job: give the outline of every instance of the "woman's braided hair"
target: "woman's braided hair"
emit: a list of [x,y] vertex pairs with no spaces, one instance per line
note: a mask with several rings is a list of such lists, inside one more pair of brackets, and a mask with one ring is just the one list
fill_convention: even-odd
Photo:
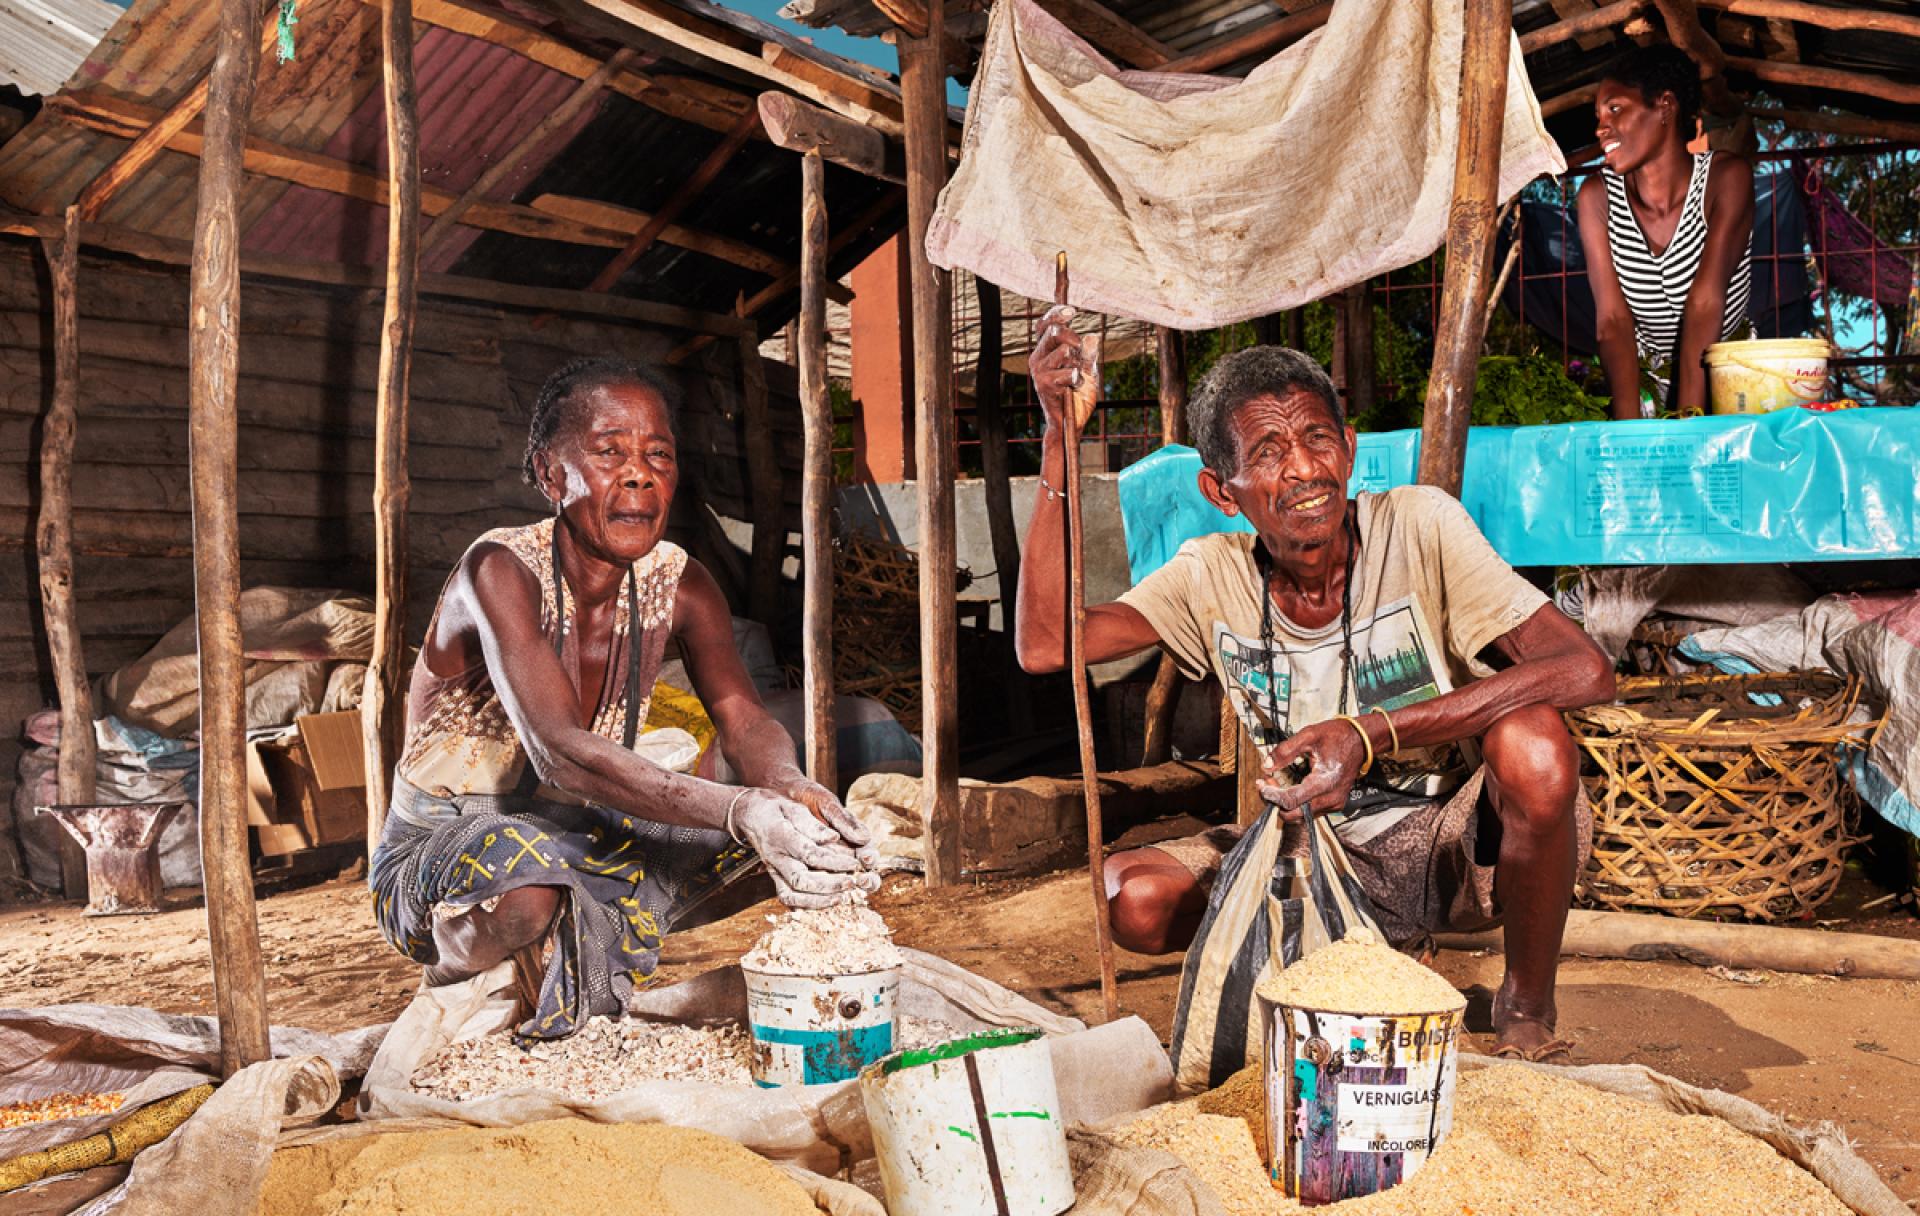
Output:
[[575,409],[595,390],[623,384],[648,389],[658,396],[666,410],[670,427],[677,433],[681,396],[678,386],[653,367],[628,359],[603,356],[574,359],[556,370],[544,382],[532,408],[526,449],[523,459],[523,476],[528,484],[538,486],[535,455],[546,451]]
[[1692,139],[1701,103],[1702,93],[1698,66],[1684,52],[1670,45],[1651,45],[1630,50],[1604,71],[1603,78],[1636,88],[1647,105],[1655,106],[1663,93],[1672,93],[1676,102],[1676,125],[1684,141]]

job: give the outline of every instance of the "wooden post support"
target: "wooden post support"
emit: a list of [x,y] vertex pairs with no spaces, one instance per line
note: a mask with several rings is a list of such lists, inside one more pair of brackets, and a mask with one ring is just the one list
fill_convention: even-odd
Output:
[[371,658],[363,685],[362,724],[368,818],[368,857],[379,843],[391,792],[390,783],[403,744],[407,679],[404,636],[407,616],[410,482],[408,456],[410,363],[416,315],[420,245],[420,168],[414,75],[411,0],[385,0],[382,10],[383,81],[389,168],[387,265],[375,424],[375,458],[373,495],[375,619]]
[[1349,420],[1365,414],[1373,407],[1376,393],[1375,344],[1370,280],[1346,288],[1340,299],[1344,317],[1345,386],[1347,390],[1347,412]]
[[189,307],[190,448],[196,613],[199,650],[201,763],[201,851],[223,1076],[270,1056],[264,972],[251,878],[246,806],[244,659],[239,615],[240,561],[238,538],[237,409],[240,290],[238,193],[242,175],[242,150],[256,85],[261,24],[258,0],[220,0],[220,20],[209,88],[199,180]]
[[800,401],[804,443],[802,495],[803,675],[805,698],[805,750],[809,776],[823,786],[838,792],[834,704],[833,644],[832,469],[833,412],[827,377],[826,322],[826,249],[829,231],[822,153],[809,150],[802,159],[801,295],[797,345]]
[[[1161,437],[1163,445],[1186,443],[1188,387],[1184,341],[1181,332],[1157,326],[1159,380],[1158,395],[1161,414]],[[1178,702],[1180,682],[1177,666],[1171,655],[1162,652],[1146,699],[1142,766],[1152,766],[1171,759],[1171,731]]]
[[926,835],[926,881],[929,886],[949,885],[960,880],[962,863],[959,792],[956,591],[957,544],[954,487],[957,465],[952,361],[951,276],[929,262],[924,240],[938,195],[947,178],[943,5],[929,4],[926,36],[897,38],[905,126],[915,412],[916,476],[918,514],[923,750],[922,812]]
[[783,482],[773,441],[767,386],[757,333],[750,328],[738,340],[742,390],[743,440],[748,469],[752,535],[748,585],[748,615],[774,631],[779,624],[779,588],[786,535]]
[[[1097,952],[1099,959],[1104,1020],[1110,1022],[1118,1016],[1117,986],[1104,867],[1104,837],[1101,795],[1093,731],[1086,639],[1084,494],[1081,483],[1081,413],[1092,409],[1099,399],[1102,337],[1095,333],[1083,339],[1082,357],[1085,370],[1066,410],[1066,498],[1068,533],[1069,635],[1069,673],[1073,694],[1085,804]],[[1068,303],[1067,252],[1058,254],[1055,304]]]
[[[1002,404],[1003,300],[999,286],[976,276],[974,281],[978,309],[979,351],[976,364],[974,394],[980,439],[986,509],[998,587],[1007,633],[1011,637],[1011,612],[1016,600],[1022,558],[1013,509],[1008,439]],[[1010,708],[1016,730],[1031,729],[1031,704],[1025,696],[1015,696]]]
[[[72,489],[79,389],[79,356],[77,291],[78,218],[75,207],[67,211],[64,237],[44,241],[52,287],[54,355],[53,393],[42,433],[40,461],[41,498],[36,529],[38,580],[59,705],[58,802],[65,805],[89,805],[95,801],[96,748],[91,690],[86,671],[74,584]],[[86,893],[85,864],[81,849],[63,833],[60,842],[63,893],[72,898]]]
[[1446,249],[1446,265],[1422,433],[1418,477],[1421,483],[1440,486],[1457,497],[1461,487],[1474,384],[1484,333],[1498,197],[1500,155],[1507,86],[1508,53],[1511,41],[1512,0],[1489,0],[1467,6],[1456,167]]

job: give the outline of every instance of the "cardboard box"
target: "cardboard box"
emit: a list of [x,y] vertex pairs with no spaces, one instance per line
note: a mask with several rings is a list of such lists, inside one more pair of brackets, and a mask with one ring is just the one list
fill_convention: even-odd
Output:
[[367,817],[364,769],[358,711],[299,717],[296,736],[249,748],[250,758],[256,755],[265,791],[250,788],[249,818],[262,854],[276,856],[310,847],[365,839]]

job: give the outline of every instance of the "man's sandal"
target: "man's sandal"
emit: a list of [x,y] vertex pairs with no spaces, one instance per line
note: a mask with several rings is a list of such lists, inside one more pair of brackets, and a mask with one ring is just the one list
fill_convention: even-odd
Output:
[[1530,1050],[1511,1044],[1502,1044],[1495,1047],[1490,1054],[1496,1058],[1559,1066],[1570,1065],[1572,1061],[1571,1053],[1575,1045],[1572,1041],[1559,1038],[1554,1038]]

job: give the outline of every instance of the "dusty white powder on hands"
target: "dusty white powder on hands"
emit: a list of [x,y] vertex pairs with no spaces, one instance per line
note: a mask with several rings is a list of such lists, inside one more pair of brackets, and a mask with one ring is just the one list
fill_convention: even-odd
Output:
[[771,926],[741,960],[744,969],[770,974],[808,976],[854,975],[900,967],[905,959],[891,939],[890,932],[880,915],[864,904],[847,904],[821,909],[795,909],[771,918]]

